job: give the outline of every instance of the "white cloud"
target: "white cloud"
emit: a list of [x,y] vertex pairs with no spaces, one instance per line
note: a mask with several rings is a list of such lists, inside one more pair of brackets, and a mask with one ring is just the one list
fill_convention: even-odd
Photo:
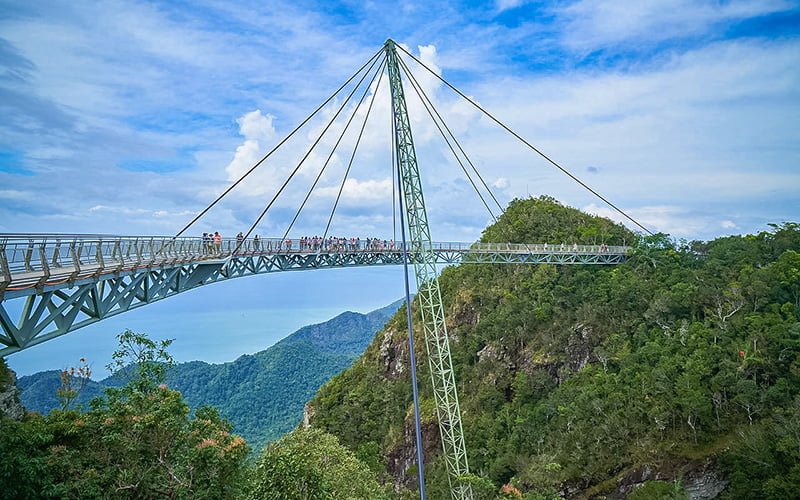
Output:
[[[275,136],[275,130],[273,124],[274,117],[270,115],[263,115],[259,109],[246,113],[236,120],[239,125],[239,133],[244,137],[244,141],[236,148],[233,159],[225,168],[229,181],[236,181],[256,164],[267,152],[268,144]],[[261,188],[262,184],[255,182],[243,183],[249,194],[260,194],[265,191]]]
[[503,177],[499,177],[492,183],[492,187],[494,187],[498,189],[505,189],[509,187],[509,183],[508,179]]
[[728,229],[732,229],[737,228],[737,227],[736,223],[730,220],[723,220],[720,224],[722,228]]
[[735,0],[724,2],[713,0],[640,0],[633,2],[626,0],[579,0],[557,11],[561,21],[565,23],[563,42],[573,49],[590,51],[632,40],[640,40],[650,43],[673,38],[693,36],[704,32],[718,22],[742,19],[784,11],[795,7],[795,3],[785,0]]
[[270,115],[263,115],[259,109],[257,109],[242,116],[236,120],[240,127],[240,134],[249,140],[257,140],[265,143],[271,140],[275,137],[275,129],[273,125],[274,116]]
[[518,7],[524,3],[524,0],[496,0],[495,4],[498,12],[500,12],[514,8]]
[[[392,178],[387,178],[379,180],[367,180],[363,181],[353,178],[348,178],[345,182],[342,191],[342,199],[369,203],[379,201],[386,201],[391,202],[391,198],[393,190]],[[318,190],[319,195],[325,197],[336,197],[339,191],[339,186],[328,186]]]

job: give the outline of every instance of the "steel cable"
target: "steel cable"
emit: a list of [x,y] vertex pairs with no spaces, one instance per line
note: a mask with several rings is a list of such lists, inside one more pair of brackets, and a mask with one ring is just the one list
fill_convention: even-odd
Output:
[[469,182],[494,221],[497,222],[497,218],[492,211],[481,193],[478,189],[466,168],[445,134],[442,128],[437,121],[436,118],[426,102],[427,96],[423,99],[422,89],[417,87],[417,83],[411,76],[407,68],[401,63],[401,68],[408,78],[412,86],[429,115],[439,131],[442,137],[465,174]]
[[324,242],[328,232],[337,207],[346,181],[352,166],[356,154],[365,128],[376,97],[380,88],[380,84],[382,80],[383,74],[382,70],[384,65],[382,63],[380,70],[380,74],[375,91],[372,96],[365,117],[364,121],[360,130],[342,182],[341,184],[323,236],[323,242]]
[[174,239],[179,237],[190,227],[214,206],[257,168],[323,108],[360,73],[368,66],[372,67],[376,59],[383,52],[383,48],[372,56],[349,78],[329,97],[274,147],[255,164],[220,195],[179,231],[173,238]]
[[464,99],[508,132],[539,155],[549,163],[557,168],[587,190],[647,233],[653,236],[653,233],[647,228],[581,180],[541,151],[483,108],[438,74],[401,46],[397,45],[398,48]]
[[317,185],[339,145],[350,126],[364,100],[368,94],[378,74],[384,70],[385,58],[378,70],[373,76],[360,98],[341,133],[338,138],[318,175],[310,188],[283,236],[281,239],[285,240],[299,216],[310,196]]
[[370,67],[364,74],[331,119],[317,137],[314,142],[290,174],[250,228],[248,230],[243,239],[239,241],[233,253],[236,253],[244,242],[251,234],[272,206],[288,184],[296,174],[314,149],[318,145],[322,138],[332,125],[341,112],[346,106],[359,87],[371,70],[378,59],[375,59]]
[[[441,123],[465,159],[477,176],[483,186],[489,194],[501,212],[504,213],[504,209],[475,166],[441,115],[433,104],[432,100],[428,97],[421,85],[410,70],[403,60],[398,57],[398,61],[414,86],[415,84],[417,88],[417,93],[422,95],[438,118]],[[435,123],[437,119],[431,116]]]

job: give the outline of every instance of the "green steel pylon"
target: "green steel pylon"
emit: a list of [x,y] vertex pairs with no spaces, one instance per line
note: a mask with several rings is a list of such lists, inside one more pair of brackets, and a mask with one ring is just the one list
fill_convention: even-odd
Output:
[[398,165],[403,190],[409,235],[410,253],[418,256],[414,264],[420,309],[423,322],[424,334],[444,455],[447,465],[452,497],[459,500],[472,498],[471,488],[462,478],[469,473],[465,441],[462,428],[459,405],[440,290],[420,177],[401,79],[395,44],[390,38],[385,44],[393,113]]

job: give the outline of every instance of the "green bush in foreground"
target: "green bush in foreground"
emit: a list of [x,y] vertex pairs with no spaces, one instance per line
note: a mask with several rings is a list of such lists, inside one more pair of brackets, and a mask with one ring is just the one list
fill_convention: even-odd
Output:
[[230,434],[231,426],[212,408],[199,408],[194,418],[190,418],[188,406],[179,393],[162,384],[164,371],[159,367],[170,359],[165,350],[169,342],[153,343],[146,336],[127,331],[119,336],[121,348],[115,355],[118,368],[133,365],[133,378],[125,387],[107,390],[106,397],[94,399],[89,412],[55,410],[47,416],[29,414],[20,422],[5,420],[0,424],[0,492],[7,498],[230,498],[237,495],[245,481],[244,461],[248,450],[243,438]]
[[333,436],[316,429],[298,429],[266,447],[254,472],[250,497],[254,499],[275,500],[337,499],[379,499],[388,497],[368,467],[358,459]]

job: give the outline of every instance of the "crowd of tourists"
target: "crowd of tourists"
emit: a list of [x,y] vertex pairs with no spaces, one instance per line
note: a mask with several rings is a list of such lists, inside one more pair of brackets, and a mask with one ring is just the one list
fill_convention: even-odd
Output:
[[[393,239],[367,238],[363,240],[359,237],[339,237],[303,236],[295,242],[291,239],[273,239],[261,240],[257,234],[251,239],[249,245],[245,245],[245,235],[240,231],[236,236],[236,247],[224,249],[235,253],[266,252],[317,252],[321,251],[328,252],[373,251],[378,252],[393,251],[397,248]],[[223,239],[219,232],[210,233],[203,233],[202,238],[204,253],[211,254],[221,254]],[[545,252],[579,252],[579,247],[577,243],[570,244],[550,245],[546,243],[542,246]],[[608,247],[605,243],[595,247],[602,253],[608,252]],[[402,247],[398,243],[397,250]]]
[[[394,240],[382,240],[378,238],[367,238],[363,240],[359,237],[352,237],[348,238],[331,236],[332,237],[325,238],[318,236],[302,237],[298,240],[299,251],[316,251],[323,250],[333,252],[348,251],[369,250],[373,251],[394,250],[395,246]],[[288,240],[288,250],[291,250],[292,241]]]
[[[280,252],[284,251],[313,252],[323,251],[328,252],[363,251],[395,251],[395,243],[394,239],[367,238],[363,240],[359,237],[352,237],[348,238],[332,236],[326,238],[319,236],[305,236],[300,238],[296,242],[291,239],[276,240],[272,239],[262,241],[257,234],[251,239],[249,245],[245,245],[245,235],[240,231],[236,236],[236,248],[225,248],[236,253],[261,252]],[[222,252],[223,239],[219,231],[211,233],[203,233],[202,242],[204,253],[211,254],[218,254]]]

